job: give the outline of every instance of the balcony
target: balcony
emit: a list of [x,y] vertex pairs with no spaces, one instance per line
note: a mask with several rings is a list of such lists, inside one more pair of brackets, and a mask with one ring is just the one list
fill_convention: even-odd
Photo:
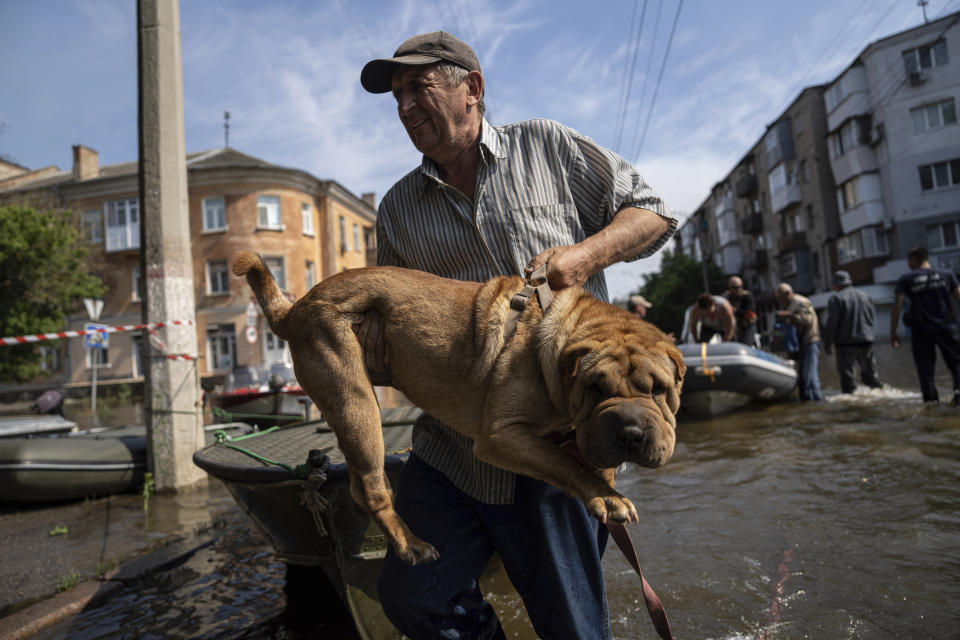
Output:
[[745,266],[757,270],[765,270],[769,265],[769,259],[767,250],[764,249],[754,250],[753,254],[748,254],[748,258]]
[[756,195],[758,192],[758,181],[756,175],[749,175],[736,182],[735,192],[737,197],[744,198],[749,198]]
[[802,200],[802,195],[800,187],[795,184],[787,184],[776,190],[771,194],[771,207],[775,213],[780,213],[792,205],[799,204]]
[[764,231],[763,216],[761,213],[754,213],[749,215],[741,220],[741,233],[747,235],[760,233]]
[[777,241],[778,253],[781,254],[808,248],[808,244],[805,232],[801,231],[792,232],[778,238]]

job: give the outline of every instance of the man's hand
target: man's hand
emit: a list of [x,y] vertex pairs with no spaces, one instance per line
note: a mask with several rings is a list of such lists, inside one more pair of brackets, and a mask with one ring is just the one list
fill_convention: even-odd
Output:
[[544,264],[547,264],[547,280],[552,290],[559,290],[584,284],[594,272],[593,263],[579,245],[553,247],[546,250],[533,258],[524,269],[525,276],[529,278],[535,270]]
[[364,353],[364,364],[372,383],[381,386],[390,386],[392,382],[391,377],[389,358],[386,348],[386,342],[384,334],[384,325],[382,317],[377,309],[372,309],[365,314],[361,322],[352,324],[352,328],[359,341]]

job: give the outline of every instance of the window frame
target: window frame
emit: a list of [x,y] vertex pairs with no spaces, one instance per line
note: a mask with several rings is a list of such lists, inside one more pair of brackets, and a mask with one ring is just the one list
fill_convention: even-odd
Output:
[[85,244],[101,244],[105,242],[104,225],[104,216],[102,210],[93,209],[82,213],[82,231]]
[[[202,199],[201,205],[202,215],[202,232],[219,232],[226,231],[228,227],[227,222],[225,197],[221,196],[210,196]],[[208,203],[219,201],[220,205],[219,209],[208,208]],[[212,221],[216,224],[211,225],[211,212],[216,219]]]
[[[960,158],[953,158],[942,161],[918,166],[918,170],[920,181],[921,193],[927,193],[937,192],[955,188],[960,186]],[[944,185],[939,183],[942,177],[945,177]],[[930,186],[923,186],[928,182]],[[942,175],[940,170],[942,167]]]
[[[109,253],[138,249],[140,248],[140,218],[139,197],[114,199],[104,202],[105,251]],[[116,221],[122,216],[124,220],[122,224],[118,222],[111,224],[111,217]]]
[[[264,263],[270,271],[281,290],[287,290],[286,272],[285,265],[285,258],[282,256],[264,256],[263,259]],[[278,268],[274,268],[276,264]]]
[[230,285],[229,268],[226,260],[208,260],[206,263],[206,273],[207,295],[213,296],[230,295]]
[[221,323],[206,326],[206,336],[207,360],[210,371],[230,371],[237,362],[236,337],[235,325],[231,323]]
[[315,230],[313,222],[313,208],[311,204],[307,202],[301,202],[301,215],[302,231],[303,235],[311,236],[315,236]]
[[[257,196],[257,230],[266,230],[283,231],[285,228],[283,223],[282,200],[278,195],[263,194]],[[275,213],[275,220],[271,220],[271,212]],[[266,216],[260,208],[264,207],[266,211]],[[275,210],[272,206],[275,205]]]

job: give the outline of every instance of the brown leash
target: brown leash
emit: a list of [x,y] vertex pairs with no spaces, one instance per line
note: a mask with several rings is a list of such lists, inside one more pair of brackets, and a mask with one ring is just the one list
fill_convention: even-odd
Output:
[[[625,523],[615,521],[608,519],[605,525],[618,547],[641,580],[643,594],[647,610],[653,624],[659,636],[664,640],[674,640],[666,613],[661,601],[653,589],[643,576],[636,549]],[[582,464],[587,464],[577,446],[572,431],[564,436],[557,436],[556,431],[543,437],[559,445]]]

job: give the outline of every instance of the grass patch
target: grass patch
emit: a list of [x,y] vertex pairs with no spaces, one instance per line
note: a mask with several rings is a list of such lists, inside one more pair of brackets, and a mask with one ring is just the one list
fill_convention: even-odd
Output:
[[56,592],[63,592],[74,588],[79,583],[80,575],[75,569],[71,569],[69,573],[59,578],[56,583]]

